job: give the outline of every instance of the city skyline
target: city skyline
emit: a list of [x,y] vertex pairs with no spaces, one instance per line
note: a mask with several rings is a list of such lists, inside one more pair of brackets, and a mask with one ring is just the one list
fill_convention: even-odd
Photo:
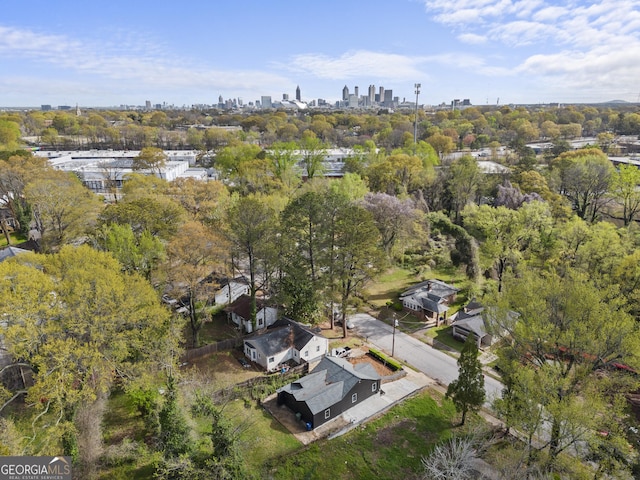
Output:
[[297,85],[303,102],[322,98],[332,104],[341,99],[342,88],[360,86],[359,96],[367,95],[369,85],[388,86],[401,101],[414,101],[413,84],[422,84],[420,104],[435,105],[458,98],[468,98],[475,105],[518,103],[594,103],[618,100],[637,102],[640,98],[640,10],[640,0],[602,0],[596,3],[493,0],[361,0],[312,2],[243,0],[227,2],[112,1],[106,4],[82,3],[76,0],[61,0],[55,3],[33,0],[27,11],[18,1],[4,5],[0,26],[0,106],[74,105],[104,107],[126,104],[164,103],[176,105],[215,104],[218,98],[240,98],[245,105],[264,96],[297,98]]

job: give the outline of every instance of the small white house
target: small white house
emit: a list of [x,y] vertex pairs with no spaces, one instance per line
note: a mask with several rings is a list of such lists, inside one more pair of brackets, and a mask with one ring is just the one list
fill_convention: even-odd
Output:
[[278,308],[265,305],[264,301],[260,299],[256,299],[256,322],[255,329],[251,319],[251,297],[247,295],[242,295],[225,309],[230,320],[240,328],[249,333],[268,327],[276,322],[278,317]]
[[248,295],[250,290],[249,285],[241,279],[232,279],[222,282],[221,286],[214,294],[213,304],[217,305],[227,305],[235,301],[243,295]]

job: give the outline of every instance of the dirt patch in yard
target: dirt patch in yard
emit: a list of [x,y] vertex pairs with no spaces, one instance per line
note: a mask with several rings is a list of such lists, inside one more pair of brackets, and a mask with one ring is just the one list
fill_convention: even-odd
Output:
[[382,446],[387,447],[392,445],[397,444],[398,438],[395,432],[398,430],[415,430],[415,420],[405,419],[401,421],[392,425],[390,425],[378,431],[376,435],[376,443]]
[[378,374],[382,377],[391,375],[395,372],[392,369],[385,365],[381,362],[373,358],[368,355],[364,355],[356,358],[348,358],[349,362],[353,364],[363,363],[367,363],[371,364]]

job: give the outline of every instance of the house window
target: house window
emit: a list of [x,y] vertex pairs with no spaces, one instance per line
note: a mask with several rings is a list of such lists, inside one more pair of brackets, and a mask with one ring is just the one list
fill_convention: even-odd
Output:
[[324,417],[325,419],[329,419],[330,417],[330,410],[329,408],[324,411]]
[[373,382],[372,385],[372,392],[376,392],[377,390],[377,382]]
[[356,403],[357,401],[357,393],[353,393],[355,394],[352,394],[352,403]]
[[304,356],[305,358],[309,356],[307,355],[309,355],[308,350],[304,352]]
[[317,345],[316,348],[316,352],[319,352],[320,350],[320,345]]
[[268,360],[269,363],[273,363],[275,359],[273,358],[275,357],[270,357]]

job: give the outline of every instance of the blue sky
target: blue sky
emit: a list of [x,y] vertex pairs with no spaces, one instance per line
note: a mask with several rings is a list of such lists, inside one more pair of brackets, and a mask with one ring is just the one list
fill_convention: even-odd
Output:
[[240,97],[246,103],[267,95],[279,100],[284,92],[294,98],[296,85],[300,85],[303,100],[323,98],[332,102],[340,98],[344,84],[365,94],[370,83],[393,90],[395,97],[414,99],[414,83],[422,83],[420,103],[433,104],[467,98],[475,105],[505,103],[598,102],[618,99],[635,102],[640,100],[640,0],[611,0],[554,2],[542,0],[212,0],[93,0],[3,1],[0,16],[0,106],[60,105],[103,106],[168,102],[179,106],[197,103],[216,103],[220,94],[226,99]]

